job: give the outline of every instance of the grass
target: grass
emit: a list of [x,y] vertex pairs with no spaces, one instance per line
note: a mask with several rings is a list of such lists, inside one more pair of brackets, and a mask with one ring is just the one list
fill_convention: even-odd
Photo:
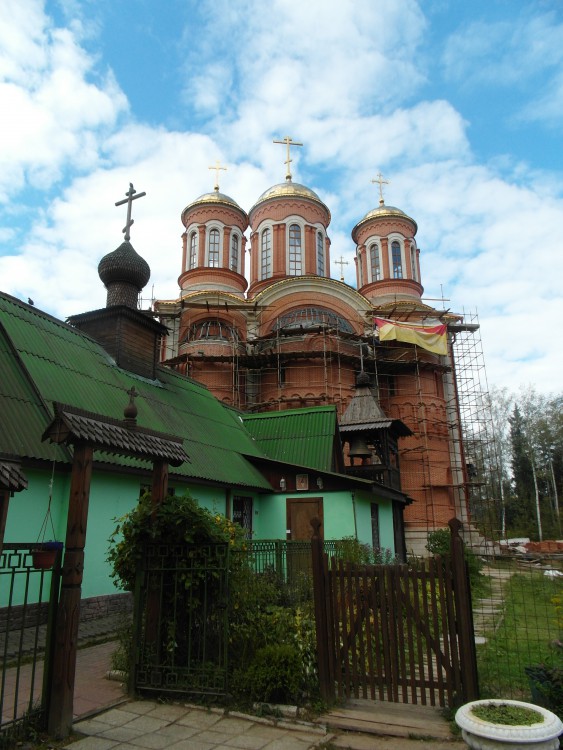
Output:
[[496,632],[487,634],[487,642],[482,646],[478,646],[477,655],[481,697],[498,697],[530,700],[530,687],[528,678],[524,671],[524,667],[542,664],[563,666],[563,649],[550,645],[559,638],[559,624],[553,599],[561,592],[561,582],[543,576],[540,570],[514,574],[507,582],[504,591],[504,616]]

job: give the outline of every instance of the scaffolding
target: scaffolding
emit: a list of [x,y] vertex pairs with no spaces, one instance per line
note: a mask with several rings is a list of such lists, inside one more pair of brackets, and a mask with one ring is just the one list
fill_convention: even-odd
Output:
[[464,476],[464,480],[456,488],[456,492],[465,494],[464,500],[469,510],[471,524],[490,543],[504,537],[503,493],[499,444],[494,425],[478,316],[476,311],[464,312],[463,317],[464,323],[454,328],[453,339],[454,379],[456,391],[455,398],[458,408],[458,424],[455,431],[461,447],[456,452],[457,460],[463,463],[457,467]]

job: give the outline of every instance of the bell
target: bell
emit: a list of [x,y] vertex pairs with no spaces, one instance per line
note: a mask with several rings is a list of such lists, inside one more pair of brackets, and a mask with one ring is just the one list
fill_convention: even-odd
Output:
[[352,438],[350,442],[349,455],[352,458],[366,458],[371,457],[372,451],[368,447],[365,441],[362,436],[358,435]]

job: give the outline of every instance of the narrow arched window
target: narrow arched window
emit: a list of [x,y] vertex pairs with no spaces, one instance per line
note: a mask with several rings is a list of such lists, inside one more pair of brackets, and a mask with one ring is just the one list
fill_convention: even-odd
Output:
[[324,239],[322,233],[318,231],[317,236],[317,272],[319,276],[324,276],[325,272],[324,244]]
[[291,224],[289,230],[289,275],[300,275],[302,268],[301,235],[301,230],[300,226],[296,224]]
[[208,264],[209,267],[219,267],[219,256],[220,234],[218,229],[211,229],[209,233],[209,241]]
[[380,249],[378,244],[375,243],[370,246],[369,257],[370,257],[371,277],[371,281],[377,281],[381,279],[381,268]]
[[239,257],[239,239],[237,234],[233,234],[231,238],[230,268],[231,270],[236,272],[238,271]]
[[190,236],[189,257],[188,268],[193,269],[197,266],[197,235],[196,231],[193,231]]
[[411,263],[412,277],[414,280],[418,280],[416,262],[416,251],[415,247],[411,247]]
[[401,247],[399,241],[393,241],[391,246],[392,252],[392,260],[393,278],[403,278],[402,260],[401,253]]
[[272,274],[271,241],[271,232],[270,228],[266,228],[262,233],[261,238],[261,274],[260,272],[261,279],[268,279]]

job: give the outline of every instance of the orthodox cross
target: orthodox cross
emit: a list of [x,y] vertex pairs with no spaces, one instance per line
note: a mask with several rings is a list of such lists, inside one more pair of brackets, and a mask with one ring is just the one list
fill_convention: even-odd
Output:
[[389,184],[389,181],[384,179],[381,173],[382,172],[378,172],[377,177],[371,180],[372,183],[378,183],[379,187],[380,201],[379,200],[380,205],[384,205],[383,188],[382,188],[383,184]]
[[128,197],[123,200],[116,202],[114,206],[118,206],[128,203],[127,214],[127,219],[126,224],[122,231],[124,235],[125,242],[130,240],[130,228],[135,221],[131,218],[132,201],[142,197],[146,195],[146,192],[136,194],[136,190],[134,188],[132,183],[130,183],[129,190],[124,194]]
[[298,142],[293,141],[293,139],[289,136],[287,136],[281,140],[274,139],[272,143],[281,144],[285,144],[287,148],[287,158],[284,163],[287,165],[286,180],[291,181],[292,177],[290,167],[292,160],[290,157],[290,146],[303,146],[303,144]]
[[348,261],[344,261],[342,254],[340,260],[334,261],[336,265],[337,264],[341,266],[341,276],[340,280],[344,282],[343,267],[344,265],[348,265]]
[[219,172],[220,170],[227,171],[226,167],[220,165],[220,163],[217,159],[216,162],[215,166],[209,166],[208,169],[213,170],[215,170],[216,173],[214,190],[218,192],[219,190]]

